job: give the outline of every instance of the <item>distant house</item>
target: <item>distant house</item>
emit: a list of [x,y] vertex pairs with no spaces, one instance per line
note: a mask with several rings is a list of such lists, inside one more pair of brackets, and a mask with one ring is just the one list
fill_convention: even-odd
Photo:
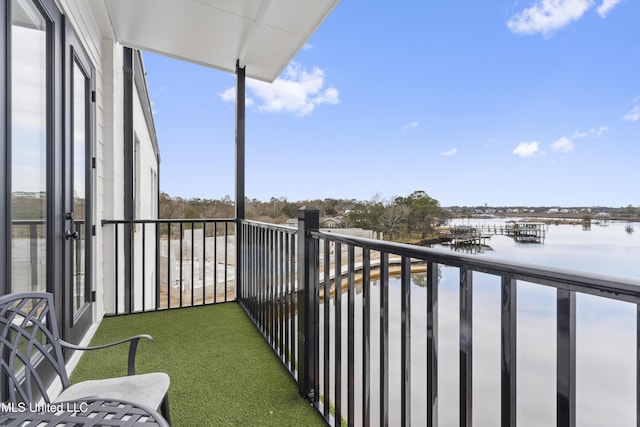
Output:
[[552,208],[547,210],[547,213],[553,214],[554,213],[558,213],[561,211],[557,208]]
[[326,217],[320,220],[320,226],[324,228],[343,228],[344,224],[342,220],[342,217],[336,216],[338,217]]

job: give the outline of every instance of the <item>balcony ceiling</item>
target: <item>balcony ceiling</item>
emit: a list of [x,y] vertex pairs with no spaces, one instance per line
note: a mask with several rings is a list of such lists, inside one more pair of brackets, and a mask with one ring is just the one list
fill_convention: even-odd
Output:
[[126,46],[165,55],[210,67],[234,73],[237,59],[245,67],[247,77],[269,82],[273,82],[333,9],[339,0],[104,0],[117,41]]

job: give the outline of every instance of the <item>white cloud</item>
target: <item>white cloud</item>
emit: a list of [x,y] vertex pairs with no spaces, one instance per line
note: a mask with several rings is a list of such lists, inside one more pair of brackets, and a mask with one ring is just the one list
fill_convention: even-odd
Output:
[[313,46],[309,43],[305,43],[305,44],[302,48],[302,50],[307,50],[312,49]]
[[603,0],[603,1],[599,7],[598,5],[597,11],[601,18],[606,18],[606,17],[613,8],[621,2],[621,0]]
[[571,138],[574,139],[584,138],[590,136],[596,137],[596,138],[601,136],[609,130],[608,127],[604,126],[600,126],[600,127],[596,129],[594,128],[589,129],[591,130],[585,131],[576,131],[572,134]]
[[575,148],[574,144],[566,137],[562,137],[556,141],[551,144],[551,149],[554,151],[560,151],[566,153],[573,151]]
[[534,141],[532,142],[522,142],[513,150],[513,154],[514,154],[520,157],[533,157],[541,153],[539,149],[539,143]]
[[223,101],[228,102],[235,102],[236,96],[236,89],[235,87],[231,87],[222,92],[218,94]]
[[323,104],[339,104],[339,97],[338,90],[332,87],[325,88],[324,73],[320,68],[314,67],[308,72],[296,63],[291,63],[284,72],[284,76],[280,77],[271,84],[254,80],[247,80],[247,89],[254,95],[256,108],[262,112],[272,112],[276,113],[287,112],[302,116],[311,114],[316,107]]
[[449,156],[454,155],[458,152],[457,148],[453,148],[447,151],[439,153],[443,156]]
[[[311,114],[316,107],[323,104],[339,104],[339,97],[338,90],[332,87],[325,88],[324,73],[320,68],[314,67],[309,71],[304,69],[295,62],[288,66],[283,75],[270,84],[265,82],[249,79],[246,83],[247,93],[251,93],[252,97],[247,97],[246,105],[255,105],[260,112],[287,112],[302,116]],[[230,88],[218,94],[222,100],[228,102],[235,101],[235,88]]]
[[417,128],[418,126],[418,122],[416,121],[414,121],[409,123],[405,125],[404,125],[402,129],[405,130],[412,128]]
[[534,5],[511,17],[507,23],[508,28],[514,33],[523,34],[533,34],[540,33],[548,35],[557,30],[582,17],[585,13],[593,4],[593,0],[537,0]]
[[624,116],[624,120],[634,122],[640,120],[640,97],[636,97],[633,101],[632,105],[633,105],[632,109],[626,114]]
[[601,126],[599,129],[595,130],[592,129],[592,131],[596,137],[600,137],[601,136],[609,130],[606,126]]
[[[530,7],[512,16],[507,23],[508,28],[514,33],[525,34],[532,34],[541,33],[546,36],[558,30],[579,19],[590,9],[594,6],[594,0],[535,0],[536,2]],[[603,20],[613,9],[624,0],[603,0],[595,10]]]

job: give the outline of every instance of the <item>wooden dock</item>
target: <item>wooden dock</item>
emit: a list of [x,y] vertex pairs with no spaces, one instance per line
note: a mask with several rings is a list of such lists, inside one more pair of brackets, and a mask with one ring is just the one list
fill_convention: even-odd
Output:
[[504,224],[488,224],[472,226],[459,225],[450,228],[450,244],[456,246],[470,246],[485,245],[487,240],[494,235],[505,235],[514,238],[515,241],[521,243],[543,243],[546,235],[546,224],[539,222],[523,222],[509,221]]

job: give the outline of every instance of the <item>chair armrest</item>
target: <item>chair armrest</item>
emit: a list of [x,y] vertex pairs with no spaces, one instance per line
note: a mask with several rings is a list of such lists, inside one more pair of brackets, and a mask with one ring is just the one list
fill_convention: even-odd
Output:
[[96,346],[85,347],[76,345],[59,338],[58,340],[62,346],[75,350],[80,350],[82,351],[102,349],[129,342],[128,367],[128,371],[127,375],[135,375],[135,357],[139,340],[144,338],[154,342],[153,338],[145,333],[114,342]]

